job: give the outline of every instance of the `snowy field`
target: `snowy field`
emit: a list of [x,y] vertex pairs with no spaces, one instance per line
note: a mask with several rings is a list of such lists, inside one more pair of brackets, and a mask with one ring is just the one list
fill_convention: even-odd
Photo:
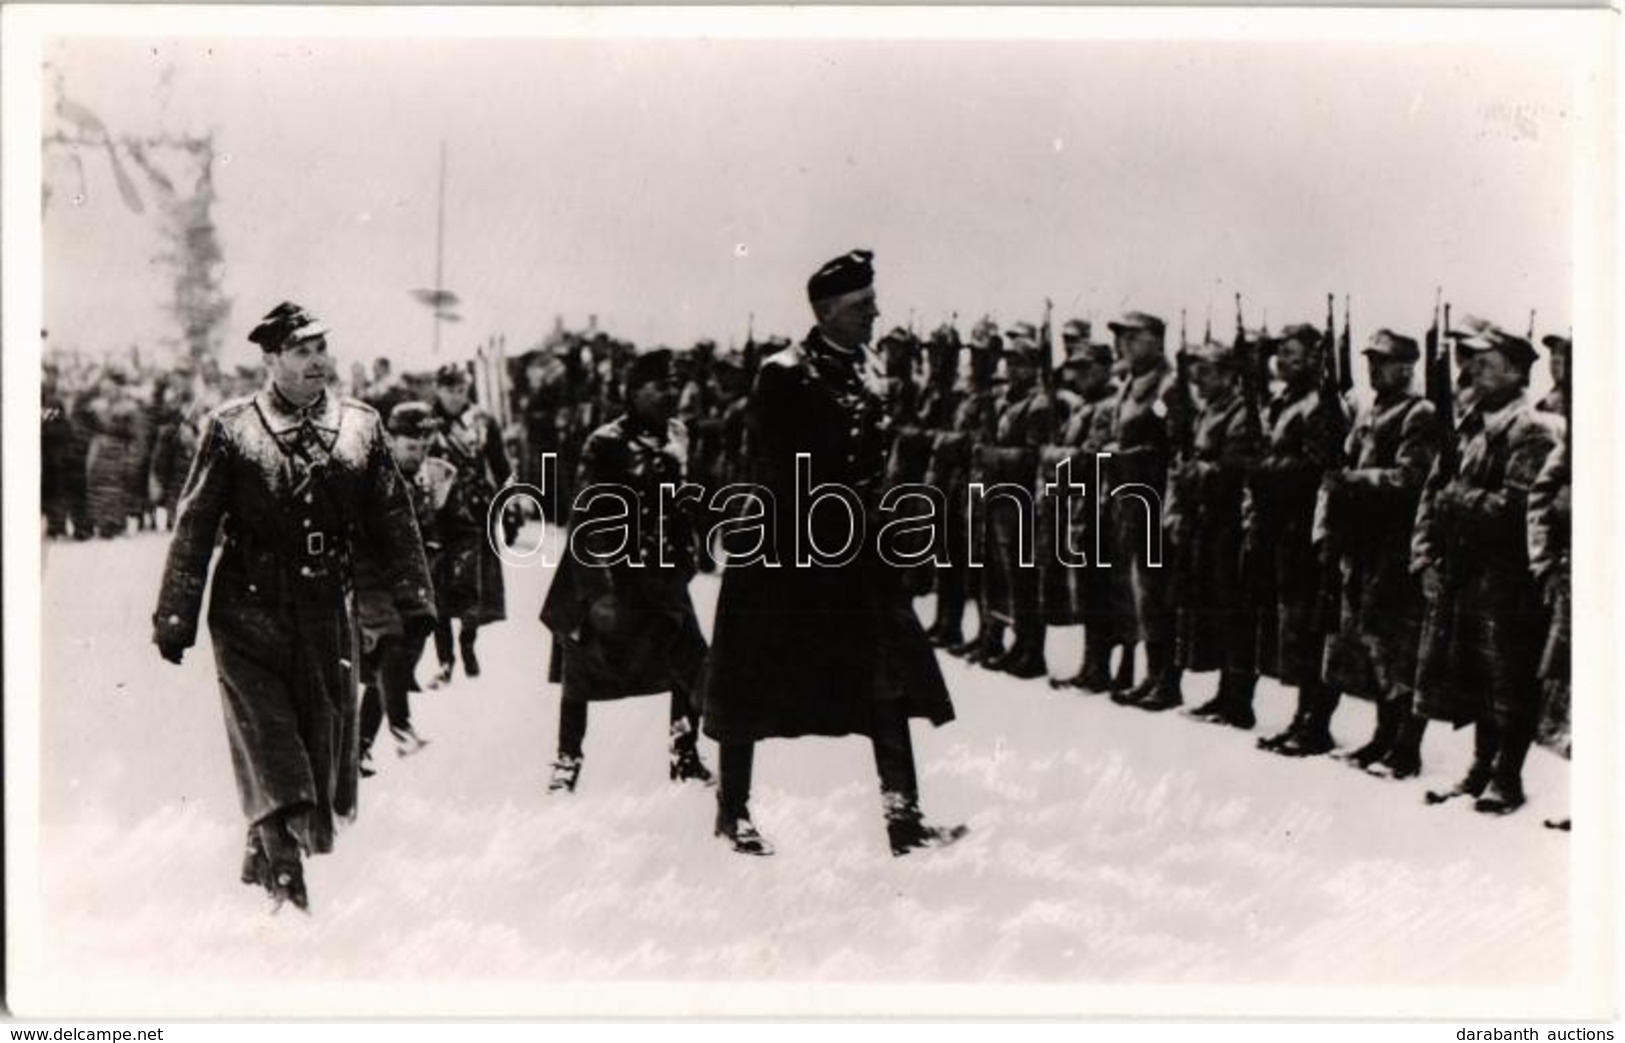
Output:
[[[193,987],[204,1010],[255,1010],[242,982],[802,981],[1347,986],[1528,986],[1567,974],[1569,834],[1542,829],[1541,819],[1568,814],[1568,765],[1538,749],[1525,775],[1531,804],[1508,820],[1476,815],[1465,801],[1428,809],[1422,792],[1458,778],[1470,753],[1470,732],[1429,731],[1421,780],[1378,781],[1329,758],[1298,762],[1254,751],[1254,735],[1274,732],[1291,714],[1289,693],[1261,685],[1259,731],[1248,734],[972,669],[943,657],[960,719],[942,729],[914,728],[926,814],[972,827],[960,846],[898,860],[888,855],[870,749],[863,739],[768,742],[758,751],[753,811],[780,854],[767,860],[736,856],[712,836],[713,791],[666,781],[664,697],[594,707],[579,792],[563,799],[543,793],[556,733],[558,689],[545,683],[547,644],[536,616],[550,572],[509,570],[509,620],[481,633],[482,676],[414,697],[414,720],[432,745],[402,761],[381,736],[378,776],[363,782],[361,813],[331,854],[308,864],[313,915],[267,914],[264,895],[237,882],[242,836],[207,638],[178,669],[159,660],[148,627],[167,538],[147,533],[123,541],[48,545],[44,565],[40,904],[46,937],[37,972],[83,983],[88,998],[110,983],[143,979]],[[1370,706],[1347,699],[1333,724],[1340,745],[1359,745],[1371,728]],[[1050,635],[1051,666],[1075,671],[1080,636],[1067,630]],[[702,576],[693,587],[703,620],[710,618],[718,580]],[[1208,696],[1210,675],[1186,679],[1188,704]]]

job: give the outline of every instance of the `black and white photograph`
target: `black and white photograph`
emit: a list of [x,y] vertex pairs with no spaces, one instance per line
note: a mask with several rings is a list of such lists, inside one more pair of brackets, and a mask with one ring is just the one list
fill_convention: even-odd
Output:
[[1618,1016],[1618,711],[1614,690],[1616,10],[1002,8],[177,8],[5,6],[5,1005],[24,1018],[1017,1017],[1607,1020]]

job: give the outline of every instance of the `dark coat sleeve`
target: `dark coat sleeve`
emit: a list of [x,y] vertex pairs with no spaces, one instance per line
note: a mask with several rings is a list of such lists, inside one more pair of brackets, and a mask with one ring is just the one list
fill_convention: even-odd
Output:
[[219,418],[210,418],[178,504],[176,525],[167,558],[154,621],[154,643],[171,643],[190,649],[196,640],[198,618],[207,581],[209,564],[226,510],[231,481],[233,446]]
[[381,424],[375,414],[369,414],[365,420],[371,426],[366,474],[364,480],[361,519],[369,545],[376,550],[378,561],[385,573],[383,579],[402,615],[433,615],[435,611],[431,583],[424,549],[408,489],[384,440]]

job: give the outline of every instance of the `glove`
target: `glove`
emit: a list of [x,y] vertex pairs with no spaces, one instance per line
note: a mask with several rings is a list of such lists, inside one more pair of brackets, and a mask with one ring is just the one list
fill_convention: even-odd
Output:
[[182,664],[185,651],[185,646],[176,641],[170,640],[158,640],[157,643],[161,657],[165,660],[176,665]]
[[1569,587],[1568,578],[1559,568],[1546,577],[1542,587],[1543,600],[1546,608],[1550,611],[1555,611],[1562,600],[1568,597]]

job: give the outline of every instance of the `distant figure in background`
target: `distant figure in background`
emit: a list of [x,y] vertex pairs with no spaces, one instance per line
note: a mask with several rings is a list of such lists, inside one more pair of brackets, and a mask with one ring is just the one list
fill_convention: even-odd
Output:
[[129,377],[123,369],[110,367],[105,376],[102,390],[91,406],[93,425],[86,460],[86,479],[90,518],[96,534],[103,539],[123,535],[128,531],[130,518],[141,510],[132,492],[131,475],[136,465],[138,422],[143,408],[128,391]]
[[497,421],[470,399],[471,376],[465,365],[447,362],[436,373],[434,415],[439,425],[429,448],[429,455],[452,464],[458,476],[453,496],[454,507],[442,533],[444,547],[434,579],[439,608],[435,645],[440,667],[432,688],[449,682],[454,661],[452,620],[462,621],[457,640],[467,677],[477,677],[481,668],[474,648],[480,626],[506,619],[504,582],[499,558],[487,535],[487,513],[495,494],[512,479],[512,469]]
[[[540,617],[554,635],[549,681],[562,681],[557,752],[548,789],[555,794],[575,791],[582,765],[589,704],[670,691],[669,777],[674,781],[711,782],[712,775],[698,757],[699,715],[696,687],[707,648],[688,589],[696,570],[692,501],[662,513],[662,485],[679,486],[685,481],[689,441],[685,424],[675,417],[679,392],[671,351],[656,350],[635,358],[624,375],[628,413],[592,432],[583,449],[577,489],[600,486],[634,494],[635,504],[611,496],[589,497],[571,523],[569,551],[556,571]],[[597,525],[607,516],[621,517],[630,509],[636,514],[619,525]],[[636,544],[626,544],[627,525]]]
[[[74,504],[73,481],[75,428],[69,413],[69,397],[62,388],[58,368],[47,362],[42,373],[41,397],[40,461],[41,465],[41,508],[48,538],[67,537]],[[83,492],[83,460],[77,463],[79,470],[78,486],[81,497]]]
[[[355,586],[357,621],[360,633],[363,692],[360,709],[361,775],[373,775],[371,752],[381,724],[386,717],[398,756],[406,757],[421,751],[427,744],[411,724],[409,694],[415,688],[413,673],[431,629],[402,616],[389,585],[387,573],[372,546],[362,540],[356,557]],[[391,410],[386,423],[391,450],[407,486],[431,576],[441,552],[441,517],[450,501],[457,478],[455,469],[446,461],[427,457],[427,446],[435,428],[431,407],[419,401],[402,401]]]
[[177,664],[196,639],[197,621],[217,543],[223,543],[210,600],[209,621],[236,784],[249,831],[241,879],[265,887],[275,902],[309,907],[301,855],[330,852],[339,821],[355,814],[358,765],[356,672],[357,636],[350,610],[352,533],[362,532],[388,574],[385,581],[410,632],[433,628],[428,571],[409,495],[372,408],[328,393],[329,363],[325,326],[302,308],[285,302],[272,310],[251,333],[270,376],[267,386],[252,396],[228,402],[211,415],[183,494],[153,620],[155,641],[163,658]]

